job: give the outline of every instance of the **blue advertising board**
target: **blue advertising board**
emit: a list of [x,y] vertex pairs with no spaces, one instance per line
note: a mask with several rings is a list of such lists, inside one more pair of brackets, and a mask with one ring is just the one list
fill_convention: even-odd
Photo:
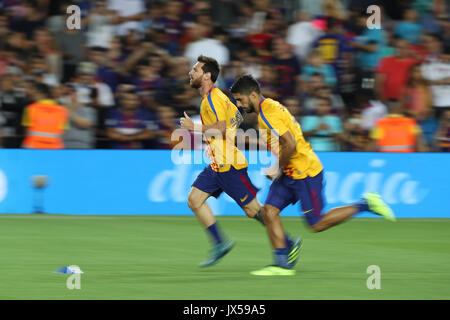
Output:
[[[43,175],[48,176],[49,184],[42,192],[45,213],[97,215],[115,214],[124,215],[192,215],[186,203],[191,184],[206,165],[200,150],[190,154],[191,159],[185,163],[176,159],[171,151],[161,150],[30,150],[0,149],[0,213],[32,213],[36,192],[31,183],[32,176]],[[365,191],[379,192],[392,207],[398,217],[424,218],[439,217],[450,217],[450,172],[449,168],[450,154],[433,153],[400,154],[390,153],[318,153],[325,169],[325,193],[327,201],[326,209],[356,202]],[[271,182],[261,174],[262,168],[269,166],[262,160],[261,153],[254,152],[246,153],[248,159],[257,159],[258,164],[249,164],[249,176],[259,189],[258,198],[263,204]],[[243,211],[224,193],[218,200],[209,198],[208,202],[217,215],[244,215]],[[283,216],[300,216],[300,209],[298,203],[283,210]],[[371,215],[361,214],[365,218]]]

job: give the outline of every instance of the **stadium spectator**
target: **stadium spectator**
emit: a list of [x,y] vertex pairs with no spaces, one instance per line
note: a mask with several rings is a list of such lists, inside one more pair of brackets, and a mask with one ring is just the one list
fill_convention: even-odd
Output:
[[[385,32],[386,40],[387,38],[386,44],[382,49],[381,54],[381,58],[379,59],[396,55],[395,41],[399,38],[394,36],[392,31],[388,29]],[[411,48],[413,51],[417,51],[419,47],[411,44]],[[417,55],[419,53],[413,52]]]
[[168,48],[171,48],[170,53],[173,54],[178,54],[179,45],[182,34],[183,28],[182,16],[183,12],[183,3],[178,0],[170,0],[165,3],[165,10],[164,15],[157,19],[157,23],[159,27],[157,30],[164,31],[164,33],[160,33],[165,36]]
[[73,88],[65,87],[65,101],[69,115],[69,126],[64,135],[64,144],[66,149],[90,149],[95,147],[95,127],[97,123],[97,113],[95,109],[85,104],[81,104],[78,100],[76,91]]
[[423,114],[429,114],[428,110],[432,108],[432,100],[431,91],[428,85],[423,76],[421,71],[422,65],[421,63],[417,63],[412,66],[409,72],[409,77],[403,100],[405,110],[406,114],[407,114],[413,117],[418,117],[422,118]]
[[3,147],[3,141],[4,137],[3,132],[3,126],[6,122],[6,121],[2,114],[0,112],[0,147]]
[[[145,113],[146,125],[153,138],[135,144],[143,148],[157,148],[160,107],[166,120],[174,111],[177,118],[185,110],[192,112],[198,108],[199,100],[187,86],[186,68],[191,63],[184,54],[195,49],[192,55],[194,61],[200,53],[213,56],[223,64],[223,71],[216,84],[221,89],[228,88],[237,76],[248,73],[260,80],[263,95],[290,103],[290,97],[302,99],[301,111],[306,115],[315,115],[317,99],[332,98],[332,113],[340,116],[345,132],[340,137],[344,150],[361,150],[359,146],[345,140],[354,134],[357,142],[364,142],[365,134],[386,111],[385,104],[371,96],[381,88],[388,93],[385,102],[390,98],[399,99],[409,115],[414,117],[429,145],[437,150],[436,144],[432,143],[441,114],[450,104],[450,74],[449,70],[450,26],[447,2],[422,0],[395,2],[376,0],[322,0],[291,2],[245,0],[241,1],[177,0],[165,1],[129,0],[77,1],[82,13],[81,30],[67,30],[66,25],[68,1],[25,1],[9,0],[0,5],[0,60],[0,77],[14,84],[13,90],[0,91],[0,111],[3,118],[3,146],[20,146],[24,131],[20,124],[21,110],[33,101],[34,83],[51,84],[53,100],[61,99],[68,85],[77,91],[83,107],[93,107],[97,115],[95,147],[110,148],[105,122],[116,103],[122,111],[121,90],[131,84],[135,85],[140,107]],[[412,41],[409,56],[423,63],[413,69],[412,78],[406,78],[407,68],[394,50],[399,37]],[[336,69],[334,77],[318,60],[310,64],[307,58],[310,53],[314,56],[312,43],[325,40],[320,52],[328,58],[333,54]],[[382,9],[381,30],[367,28],[368,5],[378,5]],[[381,70],[388,81],[374,83],[374,73]],[[251,129],[255,124],[250,115],[241,126]],[[431,90],[432,112],[427,105],[427,84]],[[85,74],[77,73],[84,68],[92,70]],[[329,21],[328,34],[322,37]],[[423,81],[416,69],[422,70]],[[414,11],[420,16],[415,22]]]
[[450,15],[450,3],[446,0],[435,0],[435,9],[437,21],[441,28],[442,28],[444,41],[444,45],[446,46],[450,45],[450,19],[449,21]]
[[369,132],[374,126],[375,128],[376,123],[379,119],[384,118],[388,114],[388,110],[385,104],[375,99],[373,92],[368,91],[360,97],[359,102],[360,103],[356,110],[360,112],[361,120],[361,128]]
[[268,14],[269,0],[261,0],[257,1],[251,0],[245,0],[243,8],[247,19],[245,24],[244,29],[251,33],[254,32],[259,32],[263,30],[263,27]]
[[59,44],[64,61],[63,70],[63,82],[70,81],[75,75],[78,64],[84,60],[85,54],[85,35],[82,30],[74,29],[69,29],[65,25],[63,30],[56,34],[56,38]]
[[404,14],[404,19],[395,26],[394,31],[394,35],[400,38],[408,41],[412,44],[417,44],[420,40],[421,35],[422,31],[422,26],[417,23],[418,15],[415,10],[411,8],[406,10]]
[[332,106],[331,112],[334,114],[341,114],[345,112],[345,107],[340,95],[332,93],[332,91],[330,87],[326,85],[320,85],[312,91],[310,96],[304,100],[304,106],[306,114],[315,114],[317,111],[318,100],[323,99],[329,99],[331,103],[331,108]]
[[88,62],[83,62],[78,65],[77,73],[77,77],[73,79],[72,83],[77,93],[78,100],[81,104],[85,105],[89,105],[93,107],[110,107],[114,105],[114,101],[112,92],[108,85],[104,83],[99,79],[95,78],[96,71],[97,67],[94,63]]
[[220,26],[224,28],[228,28],[233,25],[237,18],[239,9],[239,5],[235,1],[229,0],[218,0],[214,2],[214,6],[212,6],[211,17],[212,15],[213,21],[217,22]]
[[21,125],[21,121],[25,102],[25,97],[22,84],[16,82],[18,77],[11,75],[2,76],[0,90],[0,115],[2,124],[0,127],[2,127],[3,147],[8,148],[20,148],[23,135],[23,129]]
[[129,89],[121,93],[119,100],[119,106],[110,110],[109,110],[106,121],[106,132],[107,136],[110,140],[110,148],[115,149],[143,149],[145,141],[154,138],[155,133],[150,131],[148,127],[150,120],[148,111],[140,108],[140,101],[134,87],[131,86]]
[[348,14],[341,0],[325,0],[322,4],[322,11],[325,16],[330,17],[337,20],[346,20],[348,15]]
[[13,61],[17,66],[24,69],[29,52],[29,49],[31,45],[30,41],[27,41],[23,33],[12,32],[8,35],[5,47],[5,51],[7,51],[11,63]]
[[420,113],[415,115],[414,119],[416,120],[422,131],[424,139],[429,151],[439,151],[436,142],[435,138],[439,128],[439,121],[434,116],[434,111],[430,108],[425,111],[426,112]]
[[292,96],[300,93],[301,87],[301,67],[299,62],[293,52],[291,46],[287,43],[285,37],[280,36],[273,39],[272,42],[273,56],[271,62],[277,70],[279,79],[278,91],[281,96]]
[[305,109],[304,108],[305,113],[309,113],[314,112],[315,107],[315,103],[313,102],[309,102],[309,100],[311,100],[317,97],[317,92],[321,87],[325,86],[324,82],[323,75],[318,73],[315,73],[310,76],[306,82],[302,82],[302,98]]
[[46,19],[45,24],[46,29],[54,35],[55,35],[65,29],[66,23],[66,17],[67,17],[66,13],[67,7],[71,5],[71,1],[62,1],[60,2],[54,2],[55,10],[56,12],[50,16]]
[[360,109],[354,108],[350,117],[346,119],[343,125],[343,142],[344,150],[349,151],[364,151],[369,141],[368,135],[368,131],[363,128],[363,121]]
[[442,108],[446,108],[450,106],[450,91],[449,87],[450,83],[450,63],[447,55],[450,53],[448,48],[444,52],[441,37],[437,34],[427,34],[426,50],[429,53],[425,60],[424,64],[422,66],[422,73],[424,77],[431,89],[432,95],[432,104],[436,111],[437,117],[440,115]]
[[23,144],[23,148],[42,149],[63,149],[64,145],[63,136],[64,132],[68,127],[68,113],[65,107],[60,106],[54,101],[50,99],[51,95],[51,89],[46,85],[41,83],[37,83],[33,85],[32,93],[32,97],[36,102],[31,104],[26,107],[23,114],[22,125],[27,128]]
[[396,49],[396,55],[394,56],[382,58],[376,71],[374,88],[378,99],[385,102],[391,99],[397,100],[399,99],[403,99],[409,75],[410,69],[417,61],[417,60],[411,57],[410,43],[406,40],[402,39],[397,39],[395,43]]
[[297,97],[293,96],[289,97],[285,97],[283,101],[283,105],[288,109],[292,116],[294,116],[296,120],[300,123],[301,122],[302,114],[302,110],[301,106],[300,101]]
[[45,13],[39,10],[37,3],[32,1],[25,1],[21,4],[23,16],[16,16],[12,21],[11,25],[11,29],[17,32],[24,34],[27,40],[31,40],[33,35],[34,30],[44,26]]
[[437,21],[435,17],[436,12],[434,7],[435,1],[423,0],[416,0],[410,5],[414,10],[419,13],[419,17],[418,22],[422,27],[424,31],[429,32],[437,33],[441,32],[441,27]]
[[376,126],[370,131],[370,137],[372,140],[367,146],[367,151],[390,152],[423,152],[428,151],[428,149],[422,135],[422,131],[414,119],[407,117],[402,114],[402,104],[398,101],[393,100],[388,103],[389,114],[386,117],[381,119],[376,122]]
[[[275,68],[272,64],[266,62],[261,65],[261,75],[258,81],[260,85],[261,92],[263,96],[268,98],[277,99],[280,95],[277,90],[277,86],[279,75]],[[243,74],[237,75],[239,76]]]
[[329,65],[334,68],[334,69],[338,82],[343,72],[345,64],[346,65],[349,58],[349,50],[347,37],[343,34],[342,23],[331,17],[328,17],[326,21],[327,24],[325,34],[319,37],[314,44],[314,48],[320,52],[322,58],[322,62]]
[[121,23],[115,26],[115,34],[120,36],[124,36],[128,34],[130,30],[137,31],[141,31],[141,20],[145,18],[146,9],[144,0],[129,0],[125,1],[121,0],[107,0],[107,8],[110,10],[115,11],[115,14],[121,19]]
[[342,133],[342,124],[340,118],[331,114],[331,100],[327,98],[318,98],[316,101],[316,109],[317,115],[310,115],[303,118],[301,122],[302,128],[304,135],[315,151],[340,151],[340,137]]
[[36,55],[31,57],[29,64],[28,75],[34,78],[35,81],[43,83],[49,86],[55,86],[59,85],[60,81],[55,75],[50,72],[50,68],[46,61],[44,56]]
[[325,82],[328,86],[334,87],[337,83],[337,79],[335,69],[331,66],[329,64],[323,63],[323,59],[321,54],[319,50],[317,49],[311,51],[308,58],[307,63],[302,70],[302,82],[309,81],[309,77],[313,74],[322,74]]
[[188,114],[197,110],[197,93],[190,86],[186,79],[186,74],[188,74],[190,70],[189,60],[183,57],[171,58],[171,62],[167,88],[167,104],[173,107],[172,113],[173,111],[177,119],[181,117],[186,110]]
[[0,12],[0,51],[4,49],[6,42],[7,36],[9,32],[9,24],[7,16],[1,11]]
[[[158,108],[158,117],[157,126],[158,126],[157,133],[157,143],[156,148],[161,149],[172,149],[176,145],[180,143],[186,143],[185,148],[182,149],[191,149],[191,141],[187,142],[185,139],[181,139],[174,141],[172,139],[172,134],[178,127],[176,119],[176,114],[172,108],[166,106],[162,106]],[[180,144],[178,147],[182,147]],[[188,135],[191,137],[192,135]]]
[[255,48],[251,47],[243,50],[238,53],[236,53],[237,58],[241,61],[242,61],[242,69],[245,74],[251,74],[258,78],[261,76],[261,64],[262,64],[261,60],[265,61],[264,60],[264,56],[260,56]]
[[275,36],[277,31],[276,24],[276,20],[274,15],[269,13],[266,18],[261,31],[250,32],[245,38],[245,41],[251,45],[251,47],[255,49],[255,53],[265,59],[270,59],[270,55],[269,48],[270,42]]
[[87,47],[94,47],[109,48],[112,40],[115,34],[114,29],[116,24],[120,23],[120,19],[113,10],[108,10],[106,0],[102,0],[93,2],[93,6],[83,23],[88,26],[87,37]]
[[306,11],[299,11],[297,15],[297,22],[289,26],[287,32],[287,42],[294,46],[294,51],[301,64],[302,63],[306,63],[307,58],[313,44],[315,40],[321,36],[323,32],[314,26],[310,18],[310,17]]
[[438,151],[443,152],[450,152],[450,109],[446,109],[446,110],[442,112],[442,116],[441,116],[439,128],[436,135],[436,142],[438,149]]
[[336,93],[339,93],[342,98],[344,103],[347,110],[351,110],[355,107],[357,98],[355,94],[357,91],[360,95],[360,84],[358,81],[358,70],[355,65],[354,61],[353,56],[344,64],[337,88]]
[[387,44],[387,37],[382,25],[380,30],[376,28],[372,29],[366,28],[367,16],[362,13],[357,20],[359,25],[364,32],[360,35],[353,38],[349,45],[355,50],[354,55],[356,66],[358,69],[359,78],[358,82],[360,83],[361,88],[373,89],[373,86],[366,84],[372,82],[374,78],[374,71],[382,57],[383,49]]
[[301,6],[301,10],[308,13],[309,15],[313,17],[317,16],[324,15],[323,6],[323,4],[328,0],[302,0],[301,2],[300,0]]
[[62,58],[58,46],[54,37],[46,28],[41,28],[36,30],[35,29],[32,45],[30,49],[31,54],[39,55],[43,57],[48,67],[48,72],[54,76],[60,81],[62,78]]
[[194,41],[188,44],[185,49],[184,56],[190,60],[191,66],[194,65],[197,60],[197,57],[203,54],[207,56],[215,57],[218,62],[221,66],[225,66],[229,65],[230,54],[229,50],[220,40],[215,38],[211,36],[212,28],[208,25],[202,25],[198,23],[198,22],[192,25],[191,32],[193,35]]
[[225,88],[229,88],[234,82],[237,77],[245,74],[246,73],[244,69],[244,62],[236,56],[235,58],[230,61],[230,65],[226,68],[224,68],[223,73],[224,73],[223,78]]

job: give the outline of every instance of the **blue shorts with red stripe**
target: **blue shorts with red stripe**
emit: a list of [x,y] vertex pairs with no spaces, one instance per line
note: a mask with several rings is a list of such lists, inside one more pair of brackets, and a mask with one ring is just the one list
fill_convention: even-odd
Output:
[[302,211],[309,225],[313,225],[320,221],[322,217],[322,211],[325,205],[324,197],[322,193],[323,187],[323,171],[314,177],[310,177],[295,180],[283,174],[279,179],[272,183],[265,203],[273,206],[277,208],[281,211],[289,204],[294,204],[298,201],[300,201]]
[[254,186],[247,173],[247,168],[245,168],[238,170],[231,166],[230,170],[226,172],[217,172],[212,170],[211,166],[207,166],[199,175],[194,182],[192,186],[217,198],[223,191],[227,194],[241,207],[246,205],[254,199],[259,189]]

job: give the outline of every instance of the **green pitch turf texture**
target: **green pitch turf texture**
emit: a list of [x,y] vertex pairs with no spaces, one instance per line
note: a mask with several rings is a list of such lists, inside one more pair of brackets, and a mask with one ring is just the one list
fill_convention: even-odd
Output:
[[[278,299],[282,300],[313,299],[450,299],[450,219],[399,219],[395,224],[379,219],[357,218],[321,233],[311,233],[300,218],[283,218],[285,227],[293,234],[303,234],[304,244],[295,277],[255,277],[248,273],[273,262],[265,230],[256,221],[243,217],[217,217],[226,234],[236,240],[236,246],[220,263],[212,267],[201,269],[196,266],[206,257],[209,244],[206,233],[193,216],[81,216],[59,215],[0,215],[0,299],[225,299]],[[81,275],[81,290],[69,290],[65,287],[68,275],[53,273],[57,268],[77,264],[85,273]],[[370,290],[366,287],[367,269],[372,264],[381,268],[381,290]]]

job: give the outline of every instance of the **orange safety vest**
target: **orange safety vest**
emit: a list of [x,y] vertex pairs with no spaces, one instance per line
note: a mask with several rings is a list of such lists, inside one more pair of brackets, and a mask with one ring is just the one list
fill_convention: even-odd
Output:
[[377,127],[380,132],[380,136],[377,141],[378,152],[414,152],[416,148],[416,130],[417,124],[415,120],[401,116],[388,116],[377,121]]
[[27,130],[26,136],[23,143],[23,148],[44,149],[60,149],[64,148],[63,138],[63,134],[68,121],[68,113],[67,109],[57,104],[51,100],[42,100],[28,106],[25,111],[23,124],[28,127]]

